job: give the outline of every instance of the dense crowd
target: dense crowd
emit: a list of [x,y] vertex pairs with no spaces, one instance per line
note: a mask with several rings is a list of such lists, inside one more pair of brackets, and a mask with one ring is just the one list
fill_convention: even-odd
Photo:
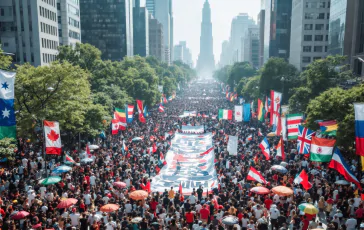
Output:
[[[20,141],[15,163],[2,169],[0,187],[1,198],[0,203],[0,230],[27,229],[79,229],[83,230],[150,229],[191,229],[195,230],[216,229],[258,230],[271,229],[348,229],[363,229],[364,211],[361,194],[352,184],[342,185],[334,183],[342,178],[336,171],[328,168],[326,163],[318,164],[310,161],[296,151],[297,144],[293,141],[285,142],[286,158],[283,164],[281,159],[274,154],[274,147],[278,142],[278,138],[269,138],[272,155],[268,162],[260,151],[259,144],[263,137],[258,136],[258,128],[265,135],[271,131],[267,123],[258,122],[254,117],[251,122],[241,122],[213,119],[217,114],[219,108],[233,109],[234,103],[227,101],[218,83],[203,83],[195,82],[179,92],[174,100],[165,105],[165,113],[161,113],[156,109],[150,111],[146,124],[140,124],[136,116],[127,129],[114,136],[108,135],[105,140],[98,140],[97,144],[100,148],[91,153],[92,162],[82,163],[83,158],[88,157],[85,152],[73,151],[71,147],[65,146],[64,150],[71,149],[60,156],[44,161],[41,150],[30,142]],[[205,131],[214,133],[213,142],[219,186],[206,195],[206,188],[196,188],[192,194],[185,195],[179,194],[178,187],[173,187],[162,193],[150,192],[146,199],[137,201],[129,198],[131,192],[145,187],[158,172],[159,167],[158,156],[161,152],[165,156],[175,132],[179,132],[182,124],[204,125]],[[71,164],[72,170],[59,175],[63,179],[58,183],[47,186],[40,183],[47,164],[48,176],[56,166],[66,163],[65,154],[71,156],[77,163]],[[260,195],[250,192],[250,188],[257,186],[264,186],[269,189],[277,185],[283,185],[293,189],[294,194],[290,196],[280,196],[274,193]],[[308,173],[312,188],[307,191],[299,185],[293,183],[294,178],[304,168]],[[260,171],[268,183],[264,185],[245,179],[251,165]],[[230,156],[227,150],[227,135],[239,136],[238,156]],[[315,215],[306,214],[298,209],[300,203],[311,203],[319,209],[319,213]],[[68,198],[77,198],[77,203],[67,208],[58,209],[56,205]],[[185,111],[194,111],[209,115],[209,117],[179,117]],[[361,179],[357,159],[347,159],[353,172]],[[120,208],[112,212],[101,212],[100,208],[107,204],[119,204]],[[224,224],[222,219],[229,215],[236,216],[238,223],[231,225]],[[285,165],[288,172],[283,174],[271,170],[271,165]],[[126,188],[118,188],[112,185],[118,181],[125,182]],[[23,218],[12,218],[22,211],[30,213]],[[154,142],[158,148],[155,153],[149,151]],[[133,141],[133,137],[142,137],[142,141]],[[170,133],[172,136],[165,138],[165,133]],[[249,135],[253,137],[251,141],[246,140]],[[216,197],[218,205],[212,201]]]

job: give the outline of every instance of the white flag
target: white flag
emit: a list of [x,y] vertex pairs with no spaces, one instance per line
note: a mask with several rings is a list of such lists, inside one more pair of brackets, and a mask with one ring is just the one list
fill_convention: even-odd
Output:
[[241,105],[235,105],[234,115],[235,117],[235,121],[240,122],[244,121],[243,120],[243,106]]
[[228,140],[227,150],[229,153],[229,155],[237,155],[238,143],[238,137],[236,136],[229,136],[229,142]]

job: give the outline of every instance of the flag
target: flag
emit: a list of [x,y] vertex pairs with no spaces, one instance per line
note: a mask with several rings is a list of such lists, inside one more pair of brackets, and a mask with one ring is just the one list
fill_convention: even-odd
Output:
[[280,156],[282,159],[284,161],[286,157],[285,154],[284,149],[284,145],[283,138],[281,137],[279,142],[276,147],[277,153],[276,157],[277,156]]
[[249,122],[251,117],[251,104],[247,103],[243,105],[243,116],[244,122]]
[[345,161],[338,148],[335,148],[334,153],[328,167],[336,170],[342,175],[343,175],[346,180],[355,184],[356,184],[357,187],[361,189],[361,187],[360,183],[356,177],[350,169],[350,168]]
[[[355,135],[356,153],[357,155],[364,156],[364,103],[354,103],[355,117]],[[363,163],[362,166],[364,169]]]
[[278,125],[278,119],[280,112],[280,105],[282,97],[282,93],[271,90],[271,100],[270,117],[270,124],[274,127]]
[[328,121],[321,121],[317,123],[320,125],[321,134],[331,136],[336,136],[337,128],[338,130],[338,125],[336,121],[335,120],[332,120]]
[[149,180],[148,181],[145,186],[144,189],[146,191],[149,193],[151,192],[151,184]]
[[230,96],[230,102],[233,102],[235,98],[235,94],[233,93],[231,93]]
[[312,138],[314,135],[315,137],[315,132],[301,125],[299,125],[298,128],[298,132],[297,149],[299,154],[308,154],[310,153],[310,149]]
[[144,116],[143,106],[143,102],[140,100],[136,100],[137,104],[137,107],[139,115],[139,121],[142,123],[146,123],[146,120]]
[[278,123],[275,129],[275,135],[277,136],[281,136],[282,132],[282,122],[280,114],[278,114]]
[[127,127],[126,120],[126,115],[125,110],[117,108],[115,108],[114,115],[114,119],[118,121],[118,124],[119,130],[126,130],[126,125]]
[[261,173],[257,171],[254,167],[251,166],[247,176],[247,180],[257,181],[257,182],[261,183],[266,184],[267,182],[261,174]]
[[167,163],[165,160],[164,156],[162,152],[160,152],[159,157],[159,164],[161,164],[166,165]]
[[244,121],[243,120],[243,106],[241,105],[235,105],[234,109],[234,113],[235,121],[240,122]]
[[265,105],[265,118],[267,118],[268,114],[270,111],[270,109],[271,99],[266,96]]
[[64,163],[76,163],[72,157],[71,157],[67,154],[65,154],[65,160],[66,162]]
[[263,103],[259,98],[258,101],[258,105],[257,114],[257,118],[258,120],[263,122],[264,120],[264,116],[263,112],[264,114],[263,107]]
[[227,90],[226,95],[226,99],[229,100],[229,92]]
[[126,105],[127,117],[127,123],[132,123],[133,119],[134,109],[134,105]]
[[172,101],[173,100],[172,96],[169,96],[168,99],[168,101]]
[[87,143],[86,148],[86,152],[89,158],[92,156],[89,148],[89,146]]
[[288,137],[289,140],[297,139],[298,137],[298,127],[301,123],[303,119],[303,114],[287,114],[286,116],[287,121]]
[[15,78],[16,72],[9,72],[0,70],[0,139],[7,138],[16,138],[16,119],[14,109],[14,88]]
[[149,115],[149,113],[147,111],[147,106],[145,106],[144,109],[144,117],[148,117]]
[[61,154],[61,139],[60,134],[59,123],[55,121],[47,121],[45,120],[43,121],[44,127],[45,146],[46,154],[62,155]]
[[298,176],[294,179],[294,183],[299,184],[301,184],[305,190],[309,190],[312,186],[312,184],[310,183],[308,179],[308,175],[304,169],[303,169]]
[[114,135],[118,134],[119,126],[119,122],[115,119],[113,119],[112,122],[112,135]]
[[287,141],[287,130],[286,117],[282,115],[280,119],[281,125],[280,123],[282,131],[281,132],[281,136],[282,136],[284,141]]
[[262,131],[261,133],[261,128],[258,128],[258,136],[263,136]]
[[364,170],[364,156],[360,156],[362,169],[362,173]]
[[168,103],[168,101],[165,95],[163,95],[163,103],[166,104]]
[[154,142],[152,146],[152,153],[155,153],[157,150],[157,146],[155,142]]
[[218,116],[219,120],[223,119],[228,120],[232,120],[232,110],[220,109],[219,110]]
[[246,142],[251,141],[252,141],[253,137],[254,136],[250,135],[246,138]]
[[182,182],[180,182],[179,185],[179,193],[182,197],[183,192],[182,194],[183,191],[182,190]]
[[165,112],[164,108],[162,104],[160,104],[158,109],[160,113],[161,112]]
[[262,140],[262,141],[259,146],[262,151],[263,155],[267,158],[265,159],[268,160],[270,159],[270,149],[268,141],[266,137]]
[[127,150],[128,152],[128,147],[125,145],[125,141],[123,140],[122,147],[122,151],[124,154]]
[[313,137],[312,138],[312,139],[310,151],[310,159],[311,161],[324,162],[328,162],[331,160],[332,154],[332,153],[336,140]]

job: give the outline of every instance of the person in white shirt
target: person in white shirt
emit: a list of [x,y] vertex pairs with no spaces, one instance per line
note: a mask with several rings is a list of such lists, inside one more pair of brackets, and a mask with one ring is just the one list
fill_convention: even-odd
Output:
[[345,225],[347,230],[355,230],[357,225],[357,221],[352,214],[351,216],[350,214],[350,218],[346,221]]
[[191,194],[188,199],[190,200],[190,204],[192,205],[196,203],[196,196],[193,194]]
[[110,198],[106,195],[102,198],[105,204],[108,204],[108,202]]
[[28,159],[27,158],[23,158],[22,161],[23,167],[26,168],[27,168],[28,163]]
[[92,172],[92,175],[90,177],[90,185],[92,186],[96,186],[96,177]]
[[41,194],[41,198],[44,198],[45,197],[46,187],[43,186],[39,188]]
[[254,214],[256,219],[260,219],[261,218],[263,214],[263,210],[261,209],[260,205],[257,205],[257,207],[254,211]]
[[199,213],[202,208],[202,206],[198,200],[197,203],[195,206],[196,212]]
[[91,196],[88,191],[85,195],[84,193],[85,204],[87,205],[91,205]]
[[79,225],[80,214],[78,212],[77,214],[75,209],[74,207],[73,212],[74,213],[70,214],[71,224],[73,227],[78,227]]
[[106,230],[112,230],[116,229],[117,225],[115,221],[114,222],[112,217],[110,217],[107,224],[104,226],[106,226]]
[[47,206],[43,205],[41,208],[42,212],[45,213],[47,212],[48,208]]
[[125,212],[128,214],[132,212],[132,204],[131,206],[130,201],[128,201],[126,205],[125,203]]

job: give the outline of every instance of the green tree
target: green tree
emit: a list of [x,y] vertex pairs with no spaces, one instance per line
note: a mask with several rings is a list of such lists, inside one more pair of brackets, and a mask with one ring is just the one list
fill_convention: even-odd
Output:
[[7,70],[9,67],[12,61],[12,60],[11,56],[5,55],[0,45],[0,69]]
[[233,66],[227,65],[225,66],[224,67],[220,69],[215,71],[213,75],[213,78],[217,81],[225,83],[227,83],[229,77],[229,73],[232,67]]
[[259,96],[259,89],[260,75],[259,75],[252,77],[247,79],[247,80],[244,86],[240,92],[244,99],[248,101],[257,99]]
[[236,83],[237,85],[242,78],[250,77],[254,76],[256,72],[249,62],[236,62],[231,68],[229,72],[227,83],[229,84],[232,89],[234,89]]
[[0,157],[1,159],[6,157],[9,161],[11,161],[15,159],[14,157],[16,148],[16,143],[15,139],[11,138],[5,138],[0,140]]
[[289,89],[293,87],[297,84],[297,77],[298,73],[296,68],[292,65],[286,62],[284,59],[274,57],[269,59],[261,69],[261,76],[260,80],[259,87],[260,94],[265,95],[270,95],[270,90],[273,90],[281,92],[284,90],[283,95],[283,102],[288,101],[288,97]]

